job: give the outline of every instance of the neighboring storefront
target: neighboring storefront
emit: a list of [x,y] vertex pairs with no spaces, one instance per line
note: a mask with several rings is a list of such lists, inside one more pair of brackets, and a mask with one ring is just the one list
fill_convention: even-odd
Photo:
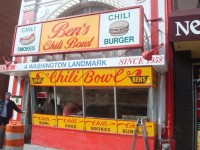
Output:
[[[59,2],[60,4],[49,2],[43,2],[24,1],[22,6],[30,6],[37,7],[38,12],[35,12],[33,8],[28,11],[24,11],[23,22],[27,22],[30,24],[17,26],[13,44],[13,49],[12,54],[16,60],[16,64],[4,65],[0,65],[0,72],[6,74],[11,75],[10,88],[14,96],[13,99],[27,111],[22,121],[25,125],[25,132],[26,136],[31,136],[31,141],[33,144],[46,145],[52,147],[64,149],[83,149],[87,148],[98,149],[130,149],[135,127],[138,119],[141,118],[145,120],[149,144],[151,150],[156,149],[158,143],[163,137],[168,143],[168,138],[173,138],[171,126],[173,123],[172,118],[171,105],[166,105],[173,101],[170,89],[166,88],[171,85],[171,81],[169,77],[170,72],[166,63],[170,61],[166,58],[167,50],[166,26],[167,22],[166,18],[168,10],[166,1],[147,1],[143,0],[127,1],[72,1],[65,1]],[[144,149],[144,143],[140,126],[136,144],[136,149]],[[84,14],[89,10],[90,14]],[[155,11],[151,11],[153,6]],[[29,21],[34,18],[36,20]]]
[[[175,86],[174,93],[174,112],[175,110],[174,117],[174,134],[176,142],[176,149],[200,149],[199,130],[199,107],[200,109],[199,100],[199,87],[200,55],[199,46],[200,48],[200,19],[199,21],[200,13],[200,9],[190,9],[188,10],[181,10],[175,11],[170,14],[169,21],[169,38],[174,51],[174,82]],[[181,137],[185,137],[184,141]]]

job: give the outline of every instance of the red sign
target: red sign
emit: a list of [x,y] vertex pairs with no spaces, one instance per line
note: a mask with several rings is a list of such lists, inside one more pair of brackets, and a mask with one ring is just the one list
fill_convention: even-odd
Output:
[[47,92],[38,92],[37,94],[37,98],[47,98]]

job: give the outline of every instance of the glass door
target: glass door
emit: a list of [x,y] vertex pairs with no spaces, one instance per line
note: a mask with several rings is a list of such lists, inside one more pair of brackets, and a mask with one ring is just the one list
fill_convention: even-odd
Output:
[[198,64],[193,64],[193,100],[194,108],[194,112],[193,117],[194,115],[193,133],[194,133],[193,135],[194,139],[193,141],[194,149],[200,150],[200,65]]

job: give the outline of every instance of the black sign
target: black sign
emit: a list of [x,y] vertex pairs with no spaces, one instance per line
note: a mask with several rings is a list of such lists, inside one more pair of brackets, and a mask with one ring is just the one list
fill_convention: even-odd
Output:
[[200,13],[196,14],[188,15],[177,16],[179,15],[170,16],[169,19],[169,40],[174,42],[183,41],[191,41],[200,40]]

